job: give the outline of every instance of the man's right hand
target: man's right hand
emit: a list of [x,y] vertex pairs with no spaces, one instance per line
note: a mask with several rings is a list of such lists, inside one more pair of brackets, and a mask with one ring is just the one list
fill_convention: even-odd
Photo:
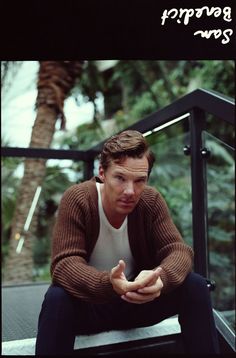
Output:
[[123,260],[119,260],[119,261],[118,265],[113,268],[112,269],[110,273],[110,280],[112,284],[113,288],[119,295],[123,295],[128,292],[135,291],[149,285],[149,283],[153,281],[154,278],[155,280],[156,275],[156,271],[150,271],[150,274],[145,276],[146,277],[141,277],[137,280],[133,282],[128,281],[124,273],[125,267],[125,263]]

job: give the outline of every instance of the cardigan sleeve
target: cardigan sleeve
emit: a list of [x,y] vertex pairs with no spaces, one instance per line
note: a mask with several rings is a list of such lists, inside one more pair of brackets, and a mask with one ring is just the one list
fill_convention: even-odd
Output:
[[165,293],[169,292],[182,283],[187,275],[192,270],[193,258],[193,249],[185,243],[180,233],[174,223],[169,212],[169,210],[165,201],[161,194],[157,192],[152,212],[152,237],[154,241],[155,253],[156,261],[162,268],[161,278],[164,286],[162,292]]
[[[109,279],[109,272],[96,270],[94,267],[88,265],[87,261],[88,255],[88,242],[93,239],[87,235],[93,236],[93,232],[91,229],[96,223],[92,222],[94,209],[92,207],[93,202],[84,188],[83,191],[79,185],[74,185],[65,192],[62,198],[59,206],[57,220],[54,228],[52,246],[52,259],[51,268],[52,282],[61,286],[73,296],[89,302],[99,303],[103,303],[107,302],[117,295],[113,289]],[[88,223],[90,223],[89,230],[88,229]]]

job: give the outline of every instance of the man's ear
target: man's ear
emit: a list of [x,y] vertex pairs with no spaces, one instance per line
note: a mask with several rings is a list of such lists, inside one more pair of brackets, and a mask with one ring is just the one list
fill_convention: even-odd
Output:
[[103,168],[100,164],[99,169],[99,177],[102,182],[103,182],[105,177],[105,173]]

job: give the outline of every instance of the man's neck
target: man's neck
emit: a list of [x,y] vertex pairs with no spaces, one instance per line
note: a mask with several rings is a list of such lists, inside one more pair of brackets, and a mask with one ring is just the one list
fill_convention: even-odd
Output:
[[105,213],[106,217],[109,222],[114,228],[119,229],[122,225],[127,215],[118,214],[117,212],[113,212],[110,208],[107,207],[106,202],[104,199],[103,184],[100,185],[101,193],[101,200],[104,213]]

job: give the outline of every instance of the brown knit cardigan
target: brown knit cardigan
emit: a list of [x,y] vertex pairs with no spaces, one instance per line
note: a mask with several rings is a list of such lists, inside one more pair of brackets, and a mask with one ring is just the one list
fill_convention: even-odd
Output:
[[[94,247],[99,234],[98,196],[96,186],[97,177],[79,184],[73,185],[64,193],[59,207],[57,219],[54,229],[52,247],[52,262],[51,266],[52,282],[63,287],[72,295],[89,302],[98,303],[108,302],[117,296],[109,280],[109,271],[99,271],[88,264],[89,258]],[[171,218],[166,204],[160,193],[153,188],[146,186],[137,205],[132,213],[128,215],[128,233],[131,251],[137,267],[137,274],[142,270],[153,269],[160,265],[162,269],[161,278],[164,285],[162,293],[169,292],[182,283],[186,276],[192,269],[193,250],[185,244]],[[103,254],[106,255],[106,247]]]

